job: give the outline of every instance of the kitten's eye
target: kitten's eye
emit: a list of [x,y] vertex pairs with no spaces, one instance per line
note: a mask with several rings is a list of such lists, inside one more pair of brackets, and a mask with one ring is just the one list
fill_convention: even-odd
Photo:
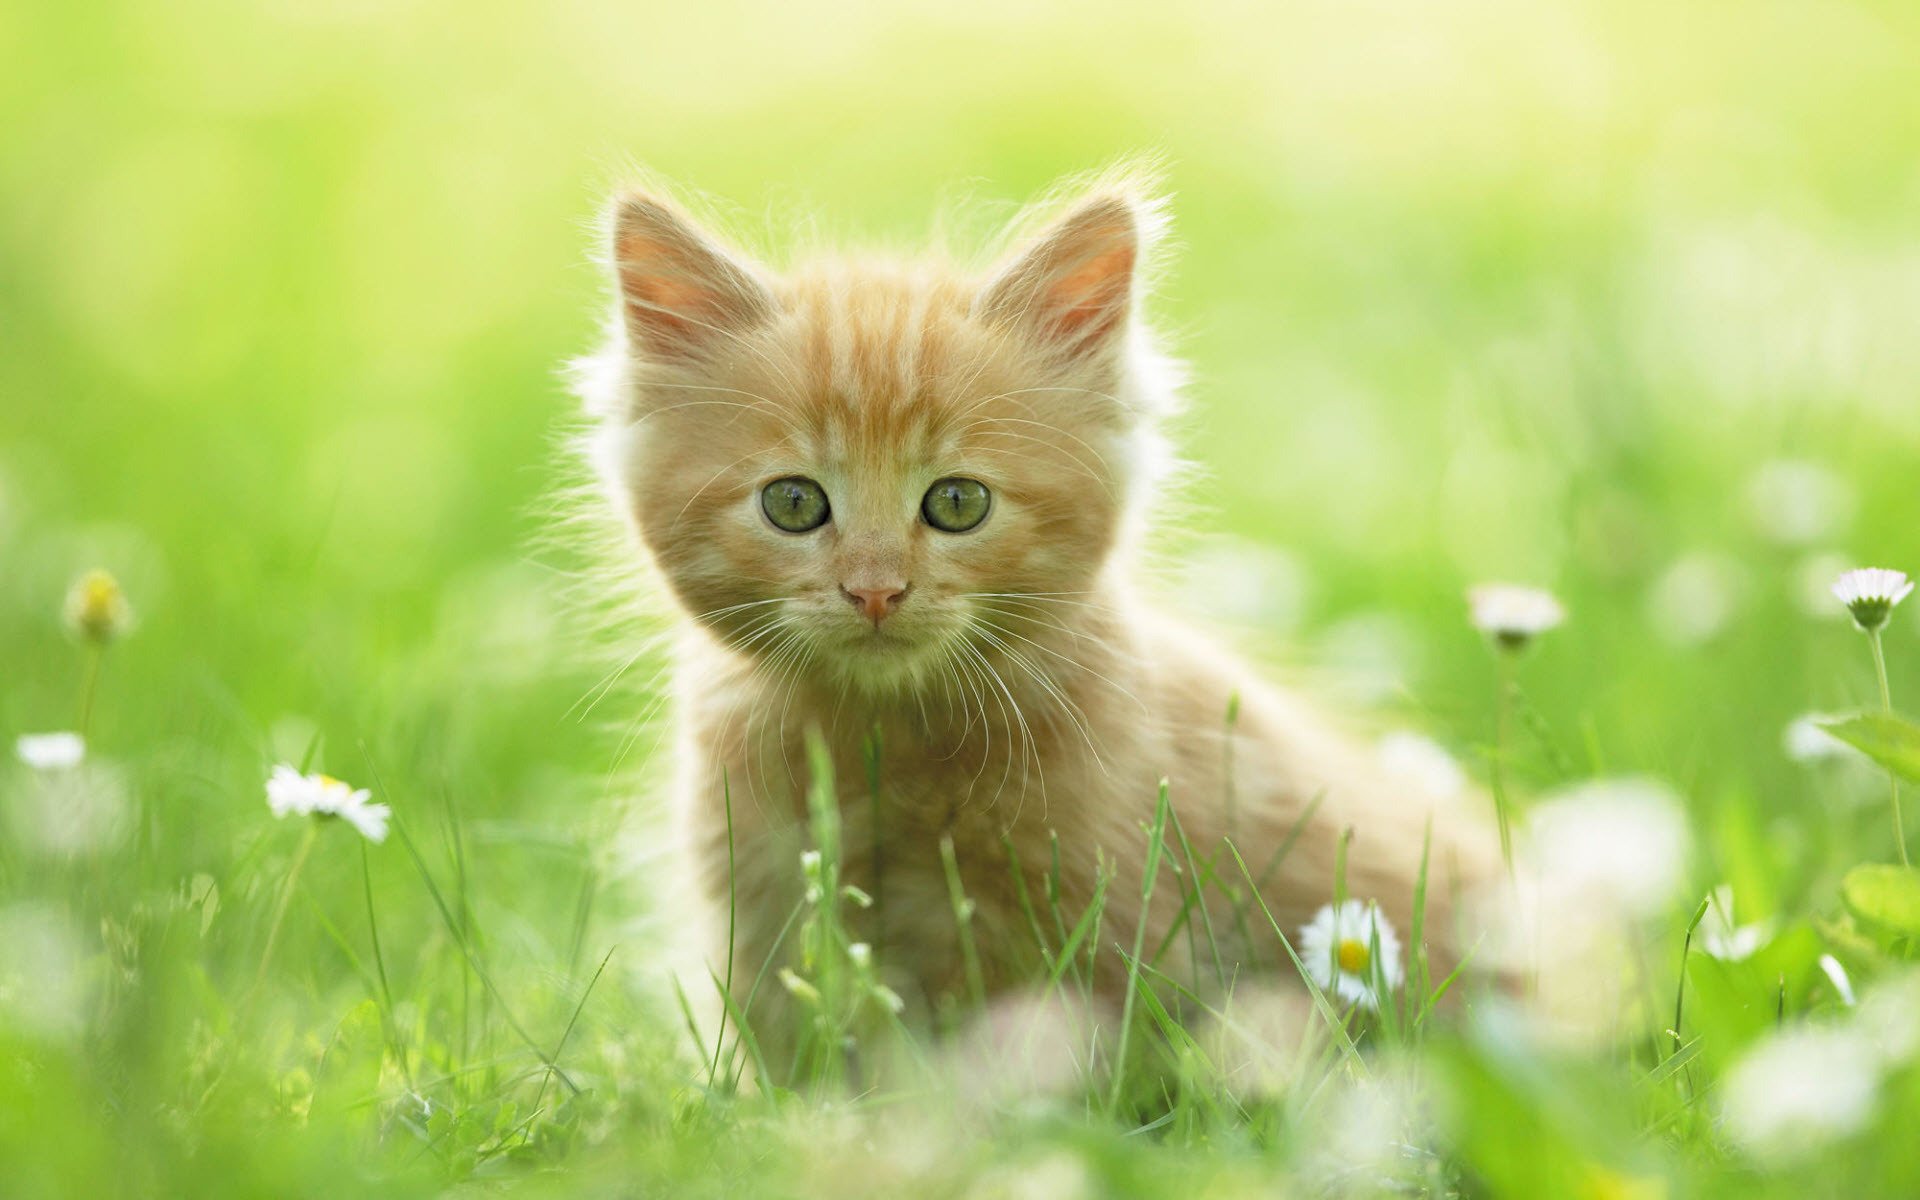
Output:
[[976,480],[951,477],[935,482],[923,498],[922,513],[929,525],[946,532],[959,533],[973,529],[985,519],[991,507],[991,494],[985,485]]
[[765,515],[779,529],[794,533],[808,532],[825,524],[831,514],[828,497],[820,485],[811,479],[796,476],[779,479],[765,486],[761,494],[761,503]]

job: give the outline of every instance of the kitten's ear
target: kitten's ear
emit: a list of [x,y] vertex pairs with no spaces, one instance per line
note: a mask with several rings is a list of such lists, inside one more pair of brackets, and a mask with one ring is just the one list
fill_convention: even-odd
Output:
[[1099,354],[1114,345],[1126,328],[1143,241],[1156,222],[1150,206],[1128,194],[1102,192],[1085,199],[1046,229],[986,286],[975,301],[974,313],[983,319],[1017,329],[1064,356],[1077,359]]
[[650,195],[635,192],[617,198],[613,211],[612,252],[626,328],[637,349],[647,355],[667,360],[698,356],[712,345],[771,317],[777,303],[754,269],[731,256],[678,209]]

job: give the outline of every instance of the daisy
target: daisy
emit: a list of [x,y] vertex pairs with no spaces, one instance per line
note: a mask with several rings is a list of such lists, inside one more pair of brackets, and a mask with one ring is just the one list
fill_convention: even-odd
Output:
[[83,639],[102,645],[116,639],[128,631],[132,623],[132,612],[121,586],[114,576],[103,569],[93,569],[80,576],[69,589],[65,604],[65,617],[70,628]]
[[341,780],[319,773],[303,774],[292,766],[284,763],[274,767],[266,786],[269,805],[277,819],[296,814],[344,819],[372,842],[382,842],[387,835],[391,809],[385,804],[371,803],[369,789],[355,789]]
[[1399,939],[1375,903],[1354,899],[1323,907],[1299,933],[1299,952],[1306,972],[1317,986],[1351,1003],[1378,1010],[1382,992],[1397,988],[1401,979]]
[[16,742],[16,753],[21,762],[36,771],[53,772],[70,770],[80,765],[85,756],[85,741],[79,733],[63,732],[21,735]]
[[1507,650],[1523,649],[1537,636],[1559,625],[1565,618],[1565,609],[1552,594],[1541,589],[1509,584],[1491,583],[1470,588],[1468,596],[1472,624]]
[[1862,568],[1844,572],[1832,586],[1833,595],[1846,607],[1861,630],[1872,633],[1885,625],[1892,609],[1913,591],[1915,584],[1901,571],[1878,568]]

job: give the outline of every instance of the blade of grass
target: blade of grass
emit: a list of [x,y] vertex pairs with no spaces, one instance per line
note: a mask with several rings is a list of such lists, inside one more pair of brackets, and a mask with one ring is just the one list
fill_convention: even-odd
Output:
[[392,823],[392,829],[410,855],[446,927],[467,963],[486,990],[500,1006],[501,1012],[509,1027],[575,1095],[581,1091],[568,1074],[551,1059],[521,1024],[489,973],[479,961],[464,937],[460,934],[459,925],[413,840],[397,816]]
[[[555,1045],[551,1058],[558,1062],[587,1002],[617,947],[610,946],[584,989]],[[532,1106],[536,1112],[540,1109],[552,1078],[552,1072],[548,1071],[542,1078]]]
[[[1148,987],[1141,990],[1142,1004],[1170,1045],[1190,1058],[1181,1064],[1183,1090],[1216,1119],[1227,1114],[1220,1102],[1223,1097],[1237,1119],[1245,1120],[1247,1114],[1236,1098],[1226,1089],[1187,1088],[1190,1060],[1197,1060],[1207,1068],[1205,1075],[1216,1079],[1220,1074],[1219,1069],[1183,1022],[1177,1019],[1163,1004],[1152,988]],[[1218,1018],[1219,1014],[1201,1001],[1197,995],[1148,963],[1142,963],[1139,969],[1157,977],[1178,993],[1192,1000],[1198,1007]]]
[[[737,1028],[746,1029],[745,1017],[751,1013],[753,1004],[773,963],[777,960],[781,949],[806,907],[804,899],[795,904],[776,935],[767,957],[757,969],[746,998],[734,1010],[734,1017]],[[765,1087],[772,1087],[770,1075],[765,1074],[765,1063],[756,1064]],[[740,1076],[736,1074],[731,1087],[737,1089]],[[732,1006],[730,994],[727,1005]]]
[[[1351,1067],[1364,1076],[1367,1070],[1344,1023],[1305,967],[1259,891],[1255,888],[1254,899],[1307,988],[1316,1011],[1333,1034],[1335,1042]],[[1253,884],[1253,877],[1237,847],[1230,840],[1227,845],[1249,884]]]
[[1422,853],[1416,878],[1409,932],[1410,944],[1407,983],[1402,995],[1402,1020],[1410,1030],[1418,1028],[1414,1021],[1413,997],[1426,995],[1430,969],[1425,942],[1425,913],[1428,888],[1433,819],[1430,812],[1423,833]]
[[955,920],[969,992],[976,1012],[985,1006],[985,990],[980,961],[972,929],[973,903],[965,894],[959,871],[953,840],[949,834],[943,834],[940,841],[940,851],[953,915]]
[[1305,829],[1324,801],[1326,793],[1322,791],[1314,795],[1300,815],[1293,823],[1279,846],[1264,866],[1255,886],[1257,891],[1263,891],[1271,881],[1273,875],[1286,860]]
[[1187,878],[1191,881],[1193,897],[1199,909],[1216,975],[1216,982],[1224,988],[1226,980],[1226,973],[1216,934],[1205,899],[1203,889],[1207,881],[1213,878],[1213,859],[1207,859],[1205,873],[1200,870],[1191,844],[1185,832],[1176,808],[1170,808],[1170,816],[1175,835],[1187,864]]
[[1082,945],[1088,942],[1099,923],[1100,915],[1103,910],[1106,891],[1113,877],[1110,870],[1103,870],[1096,878],[1094,892],[1085,911],[1069,933],[1057,959],[1043,997],[1049,996],[1054,988],[1058,986],[1069,966],[1073,964]]
[[1028,892],[1018,852],[1010,836],[1003,834],[1002,843],[1007,855],[1018,904],[1027,922],[1046,969],[1050,974],[1054,966],[1054,959]]
[[[723,797],[725,808],[728,861],[728,916],[724,982],[722,988],[722,996],[730,996],[733,982],[737,918],[737,886],[735,833],[731,800],[730,780],[727,770],[723,768]],[[727,1008],[723,1005],[708,1071],[707,1083],[710,1090],[717,1071],[726,1029]]]
[[705,1041],[697,1026],[697,1022],[692,1007],[679,978],[676,974],[672,980],[673,989],[690,1040],[696,1053],[704,1057],[705,1049]]
[[1135,930],[1122,1011],[1119,1042],[1115,1057],[1113,1082],[1108,1103],[1108,1113],[1116,1112],[1124,1089],[1134,1007],[1139,984],[1139,966],[1155,883],[1164,848],[1164,836],[1170,813],[1170,782],[1162,777],[1149,838],[1141,888],[1141,906]]
[[[746,1018],[745,1012],[736,1003],[729,989],[725,987],[719,977],[709,971],[709,976],[719,993],[724,1010],[731,1014],[736,1032],[736,1041],[745,1046],[749,1060],[752,1064],[760,1082],[763,1094],[773,1098],[771,1077],[759,1042]],[[740,1078],[736,1072],[730,1080],[730,1090],[737,1090]]]

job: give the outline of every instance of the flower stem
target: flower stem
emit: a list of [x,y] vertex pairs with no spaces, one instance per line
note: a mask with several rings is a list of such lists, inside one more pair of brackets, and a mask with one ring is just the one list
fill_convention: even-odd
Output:
[[98,643],[90,643],[87,649],[87,658],[83,676],[76,729],[82,738],[86,737],[89,731],[91,715],[104,657],[104,647]]
[[[1883,710],[1888,716],[1892,714],[1888,677],[1879,628],[1868,631],[1868,638],[1874,662],[1881,695]],[[1910,866],[1900,806],[1900,790],[1897,776],[1889,769],[1890,803],[1894,830],[1901,863]]]
[[1505,768],[1509,746],[1512,702],[1514,688],[1513,667],[1514,654],[1503,649],[1496,651],[1498,668],[1497,723],[1492,769],[1492,788],[1503,860],[1510,876],[1513,872],[1509,806],[1506,787]]

